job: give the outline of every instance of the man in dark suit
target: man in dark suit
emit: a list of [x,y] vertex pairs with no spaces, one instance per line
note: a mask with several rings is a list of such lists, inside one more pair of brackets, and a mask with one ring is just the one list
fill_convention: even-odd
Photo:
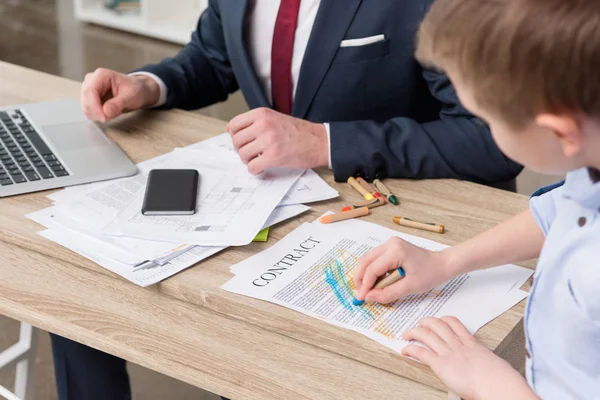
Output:
[[[486,125],[462,107],[447,77],[439,72],[423,68],[413,57],[415,33],[432,0],[398,1],[394,0],[212,0],[201,17],[191,41],[179,54],[156,65],[148,65],[129,75],[103,69],[87,75],[81,93],[83,109],[91,120],[107,121],[125,112],[146,107],[196,109],[226,100],[229,94],[241,89],[252,111],[234,118],[228,125],[236,149],[252,173],[259,173],[275,165],[301,168],[330,167],[340,182],[356,174],[367,178],[457,178],[510,188],[521,167],[504,157],[495,144]],[[129,385],[124,361],[59,337],[52,336],[60,399],[129,399]]]

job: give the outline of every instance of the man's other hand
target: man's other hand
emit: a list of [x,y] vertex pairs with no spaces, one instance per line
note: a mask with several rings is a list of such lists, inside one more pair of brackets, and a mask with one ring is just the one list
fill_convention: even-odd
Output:
[[310,122],[283,114],[267,108],[259,108],[235,117],[227,126],[227,130],[232,136],[233,144],[241,159],[248,167],[249,173],[258,174],[271,167],[287,167],[299,169],[315,168],[329,165],[329,146],[326,128],[324,124]]
[[80,98],[84,114],[91,120],[105,122],[115,118],[122,114],[156,104],[160,96],[160,88],[157,82],[148,76],[138,75],[126,75],[107,69],[99,68],[92,73],[86,75],[81,89]]

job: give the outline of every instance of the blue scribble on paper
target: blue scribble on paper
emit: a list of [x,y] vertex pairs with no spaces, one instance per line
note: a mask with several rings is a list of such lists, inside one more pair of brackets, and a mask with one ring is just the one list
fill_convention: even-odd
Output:
[[343,288],[339,281],[335,277],[333,272],[331,266],[328,266],[325,271],[325,281],[330,287],[336,297],[341,304],[348,310],[352,310],[352,304],[349,302],[345,293],[343,293]]
[[350,284],[345,272],[343,260],[336,259],[333,263],[335,268],[331,265],[328,265],[325,269],[325,281],[330,287],[336,297],[343,307],[353,312],[358,311],[362,314],[363,317],[370,319],[374,319],[376,316],[365,307],[352,305],[354,300],[355,300],[353,287]]

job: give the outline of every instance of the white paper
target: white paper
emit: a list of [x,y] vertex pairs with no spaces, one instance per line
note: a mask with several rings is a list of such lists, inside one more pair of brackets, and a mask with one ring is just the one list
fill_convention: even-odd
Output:
[[168,168],[180,168],[195,169],[200,173],[199,198],[195,214],[187,216],[145,216],[141,214],[143,198],[139,196],[127,206],[103,232],[152,240],[213,246],[245,245],[251,242],[257,233],[264,225],[271,213],[304,171],[278,168],[270,169],[259,176],[252,176],[239,160],[227,159],[197,150],[179,149],[173,152]]
[[409,296],[390,305],[372,304],[368,303],[358,307],[351,304],[355,294],[352,278],[354,269],[361,255],[393,236],[398,236],[418,246],[437,251],[447,247],[438,243],[362,221],[353,220],[329,225],[304,224],[267,250],[248,259],[233,267],[238,275],[221,287],[226,290],[279,304],[338,326],[359,332],[398,352],[407,344],[401,337],[403,333],[415,326],[425,316],[455,315],[473,332],[512,306],[525,293],[517,289],[533,274],[531,270],[511,265],[475,272],[457,277],[425,294]]
[[287,220],[297,216],[311,209],[310,207],[302,204],[298,204],[294,205],[279,206],[275,208],[269,217],[261,230],[268,227],[271,227],[279,223]]
[[[283,199],[280,205],[287,205],[309,203],[331,199],[339,196],[339,193],[332,188],[314,171],[309,169],[300,178]],[[189,149],[203,150],[209,152],[217,152],[224,157],[228,157],[235,160],[239,160],[239,155],[235,152],[231,138],[231,134],[225,133],[187,147]]]
[[90,239],[97,251],[106,254],[109,258],[113,258],[118,261],[134,266],[150,260],[160,259],[170,257],[184,249],[187,245],[181,245],[165,242],[158,242],[126,237],[113,237],[107,236],[87,228],[85,224],[80,223],[62,212],[56,207],[51,207],[30,214],[26,216],[39,224],[44,226],[49,229],[62,230],[66,230]]
[[62,231],[56,230],[47,230],[38,233],[42,236],[75,252],[87,258],[101,266],[109,270],[142,287],[150,286],[167,278],[222,250],[224,248],[212,247],[195,247],[164,265],[156,268],[149,269],[133,270],[130,265],[119,262],[111,258],[106,257],[101,254],[92,254],[87,252],[87,248],[81,246],[84,242],[75,240],[74,235],[69,235]]
[[[136,257],[126,251],[131,250],[137,250],[157,246],[165,246],[166,243],[147,241],[129,238],[109,238],[92,235],[75,230],[58,222],[53,207],[28,215],[31,219],[51,229],[38,233],[44,237],[72,250],[105,268],[141,286],[146,286],[156,283],[177,273],[224,249],[224,247],[210,247],[181,245],[174,249],[162,258],[158,259],[143,256],[136,258],[135,268],[130,258]],[[279,207],[272,213],[264,227],[271,226],[307,211],[310,207],[299,205]],[[140,241],[131,247],[126,245]]]
[[[141,197],[145,189],[147,172],[155,168],[176,167],[181,159],[170,162],[173,156],[178,157],[186,151],[179,150],[138,164],[138,174],[132,177],[71,187],[48,196],[55,202],[54,206],[28,215],[29,218],[49,229],[39,234],[73,250],[139,285],[146,286],[164,279],[225,248],[224,246],[200,246],[122,236],[116,237],[101,233],[125,209]],[[191,162],[202,165],[208,169],[218,167],[216,171],[210,171],[208,180],[216,180],[212,176],[220,178],[228,170],[239,168],[240,163],[239,158],[233,150],[229,134],[225,134],[190,146],[186,149],[199,149],[191,154],[195,157]],[[271,212],[265,223],[259,230],[273,225],[307,211],[311,208],[303,205],[278,206]]]
[[128,177],[105,181],[96,182],[68,187],[63,190],[53,193],[47,196],[50,199],[55,202],[67,202],[75,200],[79,197],[91,192],[101,190],[105,187],[124,181],[138,178],[141,175],[147,175],[150,170],[163,167],[172,153],[167,153],[139,163],[136,166],[138,170],[137,174],[131,177]]
[[284,197],[280,204],[281,205],[299,204],[304,203],[309,203],[326,200],[338,197],[339,193],[332,188],[316,173],[312,170],[309,169],[302,175],[296,183]]

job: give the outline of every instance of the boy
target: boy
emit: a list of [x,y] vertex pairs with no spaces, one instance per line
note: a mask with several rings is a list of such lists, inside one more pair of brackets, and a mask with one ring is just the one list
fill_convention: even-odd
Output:
[[[568,173],[565,185],[532,200],[528,211],[466,242],[438,253],[431,253],[395,238],[361,258],[355,278],[360,300],[388,302],[410,294],[428,290],[456,275],[478,269],[540,257],[525,314],[527,382],[505,362],[477,342],[458,320],[451,317],[423,319],[418,327],[406,333],[405,339],[420,342],[427,347],[409,345],[403,353],[428,365],[455,392],[466,399],[600,399],[600,173],[600,5],[597,0],[437,0],[420,28],[417,55],[420,60],[444,70],[452,80],[463,104],[490,125],[494,139],[507,156],[535,170],[546,173]],[[383,290],[371,290],[376,278],[400,265],[404,267],[406,278]]]

